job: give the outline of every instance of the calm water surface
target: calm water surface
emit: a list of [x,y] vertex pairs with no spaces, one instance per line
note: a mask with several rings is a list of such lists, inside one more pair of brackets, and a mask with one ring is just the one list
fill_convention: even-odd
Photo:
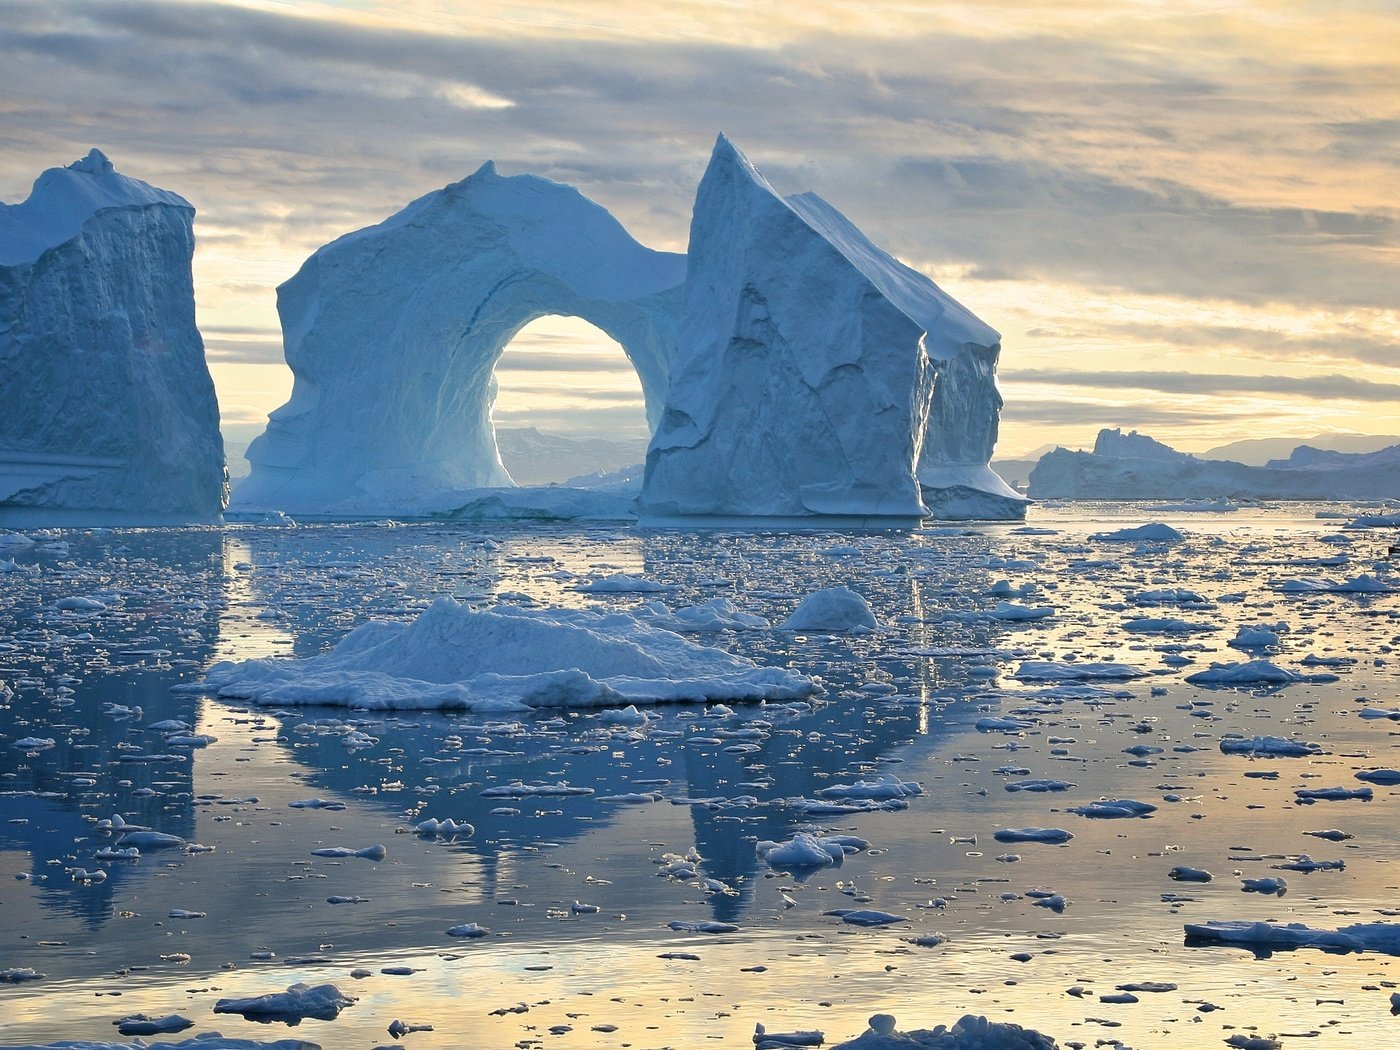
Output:
[[[44,979],[0,987],[3,1043],[116,1037],[115,1019],[181,1012],[201,1031],[268,1039],[293,1035],[336,1048],[385,1045],[392,1020],[435,1028],[405,1036],[408,1046],[683,1047],[748,1044],[756,1021],[773,1030],[822,1029],[831,1043],[858,1035],[871,1012],[894,1012],[902,1028],[933,1027],[971,1011],[1041,1029],[1065,1044],[1219,1048],[1234,1033],[1274,1035],[1291,1047],[1387,1046],[1398,1037],[1389,997],[1400,977],[1394,956],[1186,946],[1182,923],[1257,918],[1323,927],[1400,919],[1397,789],[1377,785],[1373,801],[1297,803],[1296,787],[1358,786],[1355,770],[1399,765],[1396,721],[1359,717],[1364,707],[1399,708],[1400,595],[1290,594],[1276,585],[1299,576],[1400,578],[1380,557],[1387,538],[1299,506],[1219,514],[1037,506],[1024,532],[1005,525],[886,534],[656,534],[614,529],[410,525],[52,533],[14,556],[23,570],[0,578],[0,780],[0,968],[33,967]],[[807,593],[839,583],[863,592],[883,624],[870,635],[816,637],[765,629],[690,637],[820,678],[826,693],[812,705],[662,708],[644,727],[611,724],[595,710],[515,715],[256,708],[177,691],[216,660],[319,654],[367,618],[410,619],[443,593],[467,602],[631,608],[657,597],[673,608],[721,596],[778,624]],[[1226,646],[1240,623],[1284,623],[1275,664],[1337,676],[1271,690],[1192,687],[1184,675],[1246,654]],[[210,1012],[217,999],[278,990],[330,981],[360,1000],[334,1020],[271,1028]],[[768,869],[753,846],[812,825],[869,840],[870,849],[802,879]],[[811,815],[801,804],[823,788],[888,774],[923,786],[900,811]],[[1132,663],[1149,676],[1069,690],[1013,677],[1025,659]],[[96,861],[112,840],[96,823],[115,814],[206,848],[146,851],[138,861]],[[1296,737],[1322,745],[1314,757],[1255,759],[1219,752],[1227,733]],[[1013,623],[989,617],[997,580],[1036,586],[1017,603],[1055,609],[1048,618]],[[1187,539],[1161,547],[1097,541],[1094,533],[1155,520],[1172,522]],[[1137,799],[1159,807],[1146,819],[1091,820],[1065,810],[1101,797]],[[579,581],[622,571],[672,588],[658,595],[579,593]],[[481,792],[511,782],[564,783],[590,793],[501,799]],[[997,843],[995,830],[1033,826],[1071,830],[1067,845]],[[216,739],[203,748],[169,747],[151,725],[171,718]],[[426,840],[411,831],[426,816],[471,822],[471,837]],[[859,928],[825,912],[873,908],[905,917],[884,928]],[[1204,605],[1139,605],[1140,591],[1191,588]],[[703,882],[659,875],[666,855],[694,853]],[[1189,633],[1127,629],[1138,616],[1185,619],[1206,629]],[[1176,984],[1127,1004],[1099,1000],[1129,981]],[[317,847],[385,845],[384,860],[314,857]],[[1005,790],[1024,777],[1064,779],[1074,786],[1051,794]],[[1284,875],[1285,896],[1242,893],[1240,879]],[[1307,874],[1272,869],[1304,854],[1346,866]],[[731,923],[738,931],[714,935],[672,931],[671,921]],[[1210,869],[1211,884],[1172,882],[1177,864]],[[989,714],[1021,718],[1020,730],[978,729]],[[444,931],[471,921],[491,934],[465,941]],[[1039,889],[1065,895],[1063,912],[1035,905]],[[95,598],[102,610],[58,609],[72,596]],[[1303,833],[1334,827],[1354,837],[1333,843]],[[1348,662],[1309,670],[1307,654]],[[105,873],[105,881],[74,881],[74,869]],[[647,791],[659,802],[609,800]]]

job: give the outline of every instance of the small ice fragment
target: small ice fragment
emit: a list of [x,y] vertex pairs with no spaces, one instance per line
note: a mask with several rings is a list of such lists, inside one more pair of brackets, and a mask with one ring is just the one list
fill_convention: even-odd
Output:
[[1007,828],[999,829],[994,833],[994,837],[997,841],[1005,843],[1034,842],[1057,844],[1065,843],[1074,838],[1073,834],[1066,830],[1055,828],[1028,827],[1019,829]]

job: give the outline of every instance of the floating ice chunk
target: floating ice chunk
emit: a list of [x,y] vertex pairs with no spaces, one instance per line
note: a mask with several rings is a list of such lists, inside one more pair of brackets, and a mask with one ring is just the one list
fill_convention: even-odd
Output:
[[1004,785],[1005,790],[1013,792],[1026,791],[1036,793],[1057,792],[1066,790],[1075,785],[1069,782],[1061,780],[1044,778],[1045,779],[1030,779],[1008,782]]
[[661,593],[675,588],[650,580],[619,573],[576,585],[573,589],[583,593]]
[[871,607],[863,596],[843,585],[818,591],[808,596],[781,625],[782,630],[798,632],[823,633],[842,633],[876,628],[878,624]]
[[980,731],[993,732],[997,731],[1010,732],[1017,732],[1034,727],[1036,723],[1032,720],[1001,716],[986,716],[977,720],[974,727]]
[[1277,870],[1295,871],[1307,874],[1317,871],[1337,871],[1345,869],[1345,862],[1340,860],[1330,860],[1316,861],[1304,853],[1294,860],[1270,866]]
[[572,786],[562,781],[551,783],[525,783],[516,781],[509,784],[492,786],[481,791],[480,796],[490,798],[522,798],[540,796],[554,797],[583,796],[593,795],[596,789]]
[[907,917],[873,909],[835,909],[822,913],[827,916],[840,917],[844,923],[866,927],[874,927],[909,921]]
[[648,716],[634,705],[629,705],[624,708],[611,708],[601,711],[598,716],[601,722],[608,725],[643,726],[649,721]]
[[755,844],[757,856],[771,867],[778,870],[792,870],[827,867],[836,864],[849,852],[859,852],[865,845],[856,847],[855,843],[864,841],[841,836],[820,837],[809,832],[798,832],[792,839],[781,843],[764,839]]
[[125,848],[133,847],[143,851],[179,848],[188,844],[184,838],[171,834],[142,829],[137,830],[123,830],[117,844]]
[[794,1047],[821,1047],[826,1039],[821,1031],[813,1030],[782,1033],[769,1033],[762,1023],[756,1024],[752,1040],[757,1050],[781,1050]]
[[12,968],[0,969],[0,983],[16,984],[44,979],[47,975],[26,967],[16,967]]
[[1281,643],[1281,636],[1288,631],[1287,624],[1278,623],[1274,624],[1239,625],[1235,636],[1227,644],[1232,647],[1246,650],[1276,647]]
[[1127,528],[1107,533],[1093,534],[1090,539],[1102,542],[1175,542],[1184,539],[1183,533],[1163,523],[1150,523],[1134,528]]
[[334,1020],[342,1010],[354,1004],[358,998],[344,994],[331,983],[314,986],[296,982],[283,992],[277,992],[249,998],[231,998],[218,1000],[213,1008],[214,1013],[238,1013],[251,1020],[296,1023],[304,1019]]
[[106,610],[108,606],[102,602],[95,599],[83,596],[71,596],[59,600],[56,604],[56,608],[63,611],[93,612]]
[[1265,877],[1261,878],[1242,878],[1242,892],[1257,893],[1268,895],[1282,896],[1286,894],[1288,888],[1286,880],[1281,877]]
[[658,603],[643,609],[641,615],[660,628],[681,633],[701,633],[728,630],[762,630],[771,626],[768,620],[763,617],[740,610],[730,599],[720,597],[698,605],[669,610]]
[[1155,633],[1182,634],[1213,631],[1217,629],[1214,625],[1187,621],[1178,618],[1162,617],[1138,617],[1126,621],[1123,626],[1125,630],[1135,633]]
[[94,860],[103,861],[139,860],[141,855],[139,848],[133,846],[124,848],[118,847],[102,847],[94,853]]
[[470,837],[475,833],[474,825],[464,821],[456,821],[450,818],[440,820],[433,818],[429,818],[415,825],[415,830],[419,835],[428,836],[440,836],[444,838],[463,837]]
[[121,1018],[115,1022],[121,1035],[130,1036],[139,1036],[180,1032],[195,1025],[195,1021],[177,1014],[172,1014],[157,1018],[153,1018],[145,1014],[138,1013]]
[[914,781],[905,782],[892,774],[885,774],[878,779],[869,781],[860,781],[847,785],[834,785],[819,790],[815,793],[821,798],[867,799],[876,801],[910,797],[922,794],[922,786]]
[[1213,663],[1210,669],[1187,676],[1186,681],[1190,684],[1220,686],[1240,686],[1261,685],[1280,686],[1300,682],[1318,683],[1336,681],[1338,677],[1328,674],[1302,675],[1297,672],[1280,667],[1267,660],[1253,660],[1243,663]]
[[887,1014],[876,1014],[869,1019],[867,1031],[854,1039],[835,1045],[831,1050],[1057,1050],[1057,1044],[1050,1036],[1014,1024],[995,1022],[981,1016],[965,1015],[950,1028],[940,1025],[931,1030],[896,1031],[896,1018]]
[[1184,924],[1186,940],[1240,944],[1253,947],[1276,948],[1312,947],[1350,951],[1368,951],[1400,956],[1400,924],[1376,923],[1361,923],[1333,930],[1314,928],[1299,923],[1281,924],[1262,922],[1212,920],[1202,924]]
[[331,811],[342,811],[347,808],[345,803],[338,801],[326,800],[318,797],[310,799],[293,801],[289,803],[289,808],[321,809]]
[[1052,616],[1055,612],[1054,607],[1034,607],[1019,605],[1005,601],[999,601],[994,609],[987,614],[992,618],[1005,621],[1030,621],[1044,619]]
[[1283,1044],[1279,1040],[1268,1037],[1248,1035],[1241,1033],[1236,1033],[1226,1038],[1225,1045],[1235,1050],[1282,1050]]
[[1376,769],[1359,771],[1354,774],[1356,779],[1380,785],[1391,785],[1400,784],[1400,770],[1392,768],[1380,768]]
[[1369,787],[1353,788],[1337,787],[1313,789],[1295,789],[1294,794],[1300,802],[1325,801],[1357,800],[1369,802],[1373,797],[1373,790]]
[[1144,817],[1158,810],[1155,805],[1129,799],[1102,799],[1080,806],[1072,807],[1067,811],[1090,818],[1127,818]]
[[1324,750],[1320,744],[1271,736],[1258,736],[1251,738],[1230,735],[1221,739],[1219,746],[1221,752],[1227,754],[1242,754],[1254,756],[1285,757],[1297,757],[1323,754]]
[[488,936],[490,931],[486,928],[474,922],[470,922],[449,928],[446,932],[448,936],[470,939],[476,939]]
[[1352,834],[1338,829],[1324,829],[1326,830],[1307,831],[1303,834],[1329,841],[1336,842],[1348,840],[1354,837]]
[[993,834],[996,840],[1004,843],[1037,842],[1056,844],[1066,843],[1074,838],[1073,834],[1066,830],[1055,828],[1028,827],[1019,829],[1007,828],[999,829]]
[[41,751],[50,749],[56,746],[56,740],[52,738],[25,737],[13,742],[12,747],[18,750],[31,751]]
[[353,857],[378,861],[385,859],[388,850],[382,845],[376,845],[358,849],[340,846],[334,847],[323,847],[311,851],[313,856],[342,859]]
[[678,932],[685,932],[711,934],[723,934],[737,932],[739,927],[733,924],[710,920],[694,921],[686,921],[676,920],[668,923],[668,928]]
[[1149,672],[1132,665],[1114,662],[1096,662],[1074,663],[1039,660],[1030,660],[1022,662],[1012,677],[1028,681],[1051,681],[1124,680],[1146,676]]
[[1168,876],[1175,881],[1207,883],[1213,881],[1213,876],[1208,870],[1184,865],[1179,865],[1174,867],[1168,872]]
[[1171,588],[1153,588],[1135,592],[1132,600],[1139,605],[1154,605],[1158,604],[1196,606],[1210,605],[1210,601],[1192,589],[1176,587]]

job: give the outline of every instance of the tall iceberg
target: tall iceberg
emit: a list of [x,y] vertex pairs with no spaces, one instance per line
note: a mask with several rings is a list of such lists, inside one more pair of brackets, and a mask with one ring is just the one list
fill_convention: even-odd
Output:
[[516,331],[537,317],[553,314],[583,317],[620,343],[639,376],[652,433],[639,508],[648,521],[744,518],[910,523],[930,512],[945,517],[1020,517],[1025,502],[988,469],[1001,402],[994,383],[1000,337],[925,277],[880,250],[835,209],[811,193],[782,199],[724,135],[720,137],[697,195],[688,256],[653,251],[636,242],[607,211],[568,187],[529,175],[502,177],[492,165],[410,204],[387,220],[322,246],[278,291],[286,358],[295,375],[294,391],[247,453],[253,472],[237,491],[232,510],[334,516],[470,514],[500,496],[479,491],[513,484],[500,459],[491,417],[496,362]]
[[619,342],[639,375],[649,417],[658,417],[668,384],[677,304],[685,274],[684,256],[653,251],[636,242],[610,213],[572,188],[530,175],[503,177],[489,161],[472,176],[416,200],[382,223],[341,237],[315,252],[277,292],[286,358],[296,378],[290,401],[270,415],[268,428],[247,451],[253,472],[235,493],[233,510],[347,516],[448,514],[470,499],[472,490],[513,484],[500,459],[490,413],[496,394],[494,367],[508,343],[529,322],[544,315],[577,315]]
[[150,524],[217,520],[228,495],[217,403],[195,319],[192,275],[194,208],[180,196],[117,173],[106,156],[94,148],[82,161],[42,173],[25,202],[0,206],[0,521],[8,524],[127,523]]
[[877,247],[839,212],[813,193],[781,198],[727,137],[720,135],[699,188],[692,220],[685,298],[667,402],[648,452],[641,508],[644,520],[747,517],[806,520],[832,517],[875,523],[939,514],[954,517],[1020,517],[1025,502],[988,469],[1001,402],[993,380],[1000,337],[930,281]]

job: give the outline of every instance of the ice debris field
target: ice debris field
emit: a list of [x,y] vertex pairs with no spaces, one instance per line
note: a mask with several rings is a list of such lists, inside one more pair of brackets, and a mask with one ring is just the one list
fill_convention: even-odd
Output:
[[1392,1046],[1400,1023],[1397,792],[1400,788],[1400,583],[1383,505],[1257,506],[1225,515],[1037,503],[1028,522],[876,533],[652,532],[609,526],[345,525],[0,532],[0,1045],[8,1047],[638,1047],[1235,1048]]

